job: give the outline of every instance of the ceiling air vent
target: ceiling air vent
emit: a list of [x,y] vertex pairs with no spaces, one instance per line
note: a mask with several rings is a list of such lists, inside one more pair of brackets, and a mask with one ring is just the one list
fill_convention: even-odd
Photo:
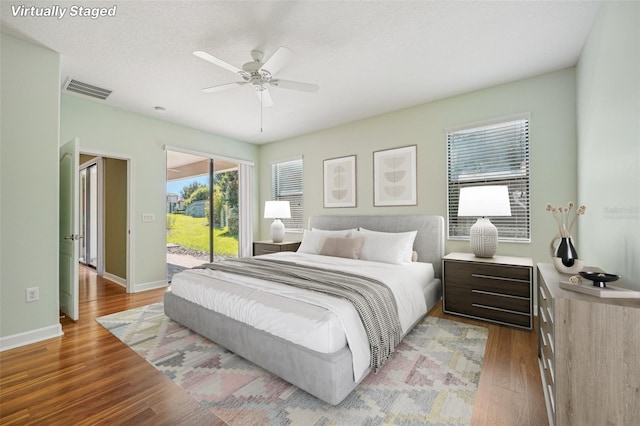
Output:
[[63,86],[63,90],[67,90],[68,91],[93,97],[98,99],[105,100],[112,92],[112,91],[92,85],[75,80],[68,77]]

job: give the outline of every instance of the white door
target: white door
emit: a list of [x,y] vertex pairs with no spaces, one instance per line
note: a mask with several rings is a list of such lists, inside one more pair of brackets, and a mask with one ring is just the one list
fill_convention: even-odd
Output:
[[78,174],[79,164],[78,160],[79,140],[75,138],[60,147],[60,160],[59,217],[59,292],[60,310],[66,314],[70,319],[75,320],[79,318],[78,250],[79,228],[78,224],[79,214],[77,203],[79,196]]

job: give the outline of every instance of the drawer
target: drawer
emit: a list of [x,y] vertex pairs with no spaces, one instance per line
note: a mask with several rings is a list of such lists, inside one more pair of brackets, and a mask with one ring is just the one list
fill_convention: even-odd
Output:
[[273,253],[279,252],[281,250],[271,248],[267,246],[258,246],[257,244],[254,248],[254,254],[255,256]]
[[469,264],[461,262],[445,262],[445,270],[444,275],[447,287],[452,286],[461,287],[530,298],[531,285],[530,276],[530,269],[521,267],[511,267],[491,265],[473,264]]
[[483,290],[473,289],[468,289],[463,287],[447,286],[445,290],[446,303],[453,299],[465,305],[477,304],[504,309],[526,314],[531,314],[530,309],[531,306],[529,297],[523,297],[487,292]]
[[542,333],[546,336],[548,333],[553,339],[553,324],[550,319],[549,312],[546,308],[541,308],[538,312],[538,325],[540,328],[540,333]]
[[446,285],[445,289],[444,308],[446,312],[463,314],[484,319],[531,328],[531,323],[530,300],[527,298],[518,298],[492,295],[473,292],[466,288]]
[[267,254],[280,252],[285,251],[295,251],[300,247],[300,242],[285,242],[281,243],[259,242],[253,242],[253,255],[256,256]]
[[553,344],[550,340],[549,335],[545,333],[541,335],[542,344],[541,347],[542,356],[545,358],[545,366],[548,368],[554,369],[554,359]]

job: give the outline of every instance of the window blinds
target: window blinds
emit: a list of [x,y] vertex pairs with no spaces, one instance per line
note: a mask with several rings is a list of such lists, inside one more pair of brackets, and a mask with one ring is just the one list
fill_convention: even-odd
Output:
[[303,160],[301,158],[272,164],[272,200],[290,201],[291,219],[282,219],[287,231],[296,230],[300,231],[304,228],[303,217]]
[[450,239],[469,239],[469,228],[476,222],[477,218],[457,217],[460,188],[470,186],[495,185],[507,185],[509,189],[510,201],[512,216],[489,218],[498,229],[499,241],[510,241],[530,242],[529,154],[529,117],[484,126],[469,128],[447,132],[448,190],[448,231]]

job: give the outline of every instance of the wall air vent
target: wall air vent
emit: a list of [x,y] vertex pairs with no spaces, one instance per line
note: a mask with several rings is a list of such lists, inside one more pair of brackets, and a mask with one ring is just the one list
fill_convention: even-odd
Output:
[[82,82],[68,77],[63,86],[63,90],[64,90],[84,95],[93,97],[98,99],[105,100],[112,92],[112,91]]

